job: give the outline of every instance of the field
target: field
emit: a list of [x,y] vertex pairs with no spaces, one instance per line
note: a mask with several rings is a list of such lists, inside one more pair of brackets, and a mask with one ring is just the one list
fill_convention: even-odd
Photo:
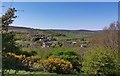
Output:
[[[10,27],[9,31],[13,31],[14,32],[17,45],[21,48],[19,49],[25,53],[27,53],[27,52],[32,54],[32,52],[36,53],[33,55],[36,56],[42,59],[43,61],[43,59],[47,59],[47,58],[52,52],[59,51],[57,52],[62,51],[66,52],[68,51],[72,51],[78,54],[79,56],[79,58],[80,60],[83,54],[86,50],[88,47],[89,49],[89,43],[93,36],[98,33],[98,31],[82,30],[49,30],[33,29],[29,28],[17,27],[10,26],[9,29]],[[36,71],[32,72],[19,70],[17,73],[18,74],[39,74],[41,75],[45,73],[43,72],[38,72]],[[13,70],[9,70],[11,71],[7,71],[4,73],[9,74],[14,74],[15,71]],[[52,43],[49,45],[45,44],[46,46],[43,47],[44,44],[42,43],[44,43],[47,42]],[[84,44],[84,41],[87,46],[83,47],[80,46],[83,44]],[[53,76],[55,74],[49,73],[49,75]],[[34,66],[39,66],[38,64]],[[64,76],[68,76],[70,75],[66,75]],[[56,46],[53,46],[54,45]]]
[[[26,28],[28,29],[24,28],[18,27],[12,27],[12,29],[10,30],[15,31],[15,35],[17,36],[15,36],[17,40],[16,42],[21,46],[22,46],[21,49],[22,51],[26,51],[28,52],[33,51],[37,52],[37,56],[43,57],[43,59],[45,55],[54,50],[72,50],[77,52],[78,53],[82,53],[82,51],[83,51],[88,48],[81,48],[81,46],[83,42],[82,43],[83,39],[84,39],[84,40],[89,42],[95,34],[97,34],[99,31],[82,30],[45,30]],[[44,36],[49,38],[51,37],[56,40],[54,40],[50,39],[52,40],[48,42],[55,42],[56,46],[55,47],[51,46],[42,48],[41,45],[42,47],[43,42],[38,40],[36,41],[32,41],[33,38],[36,38],[35,34],[36,35],[46,35]],[[59,46],[58,42],[62,44],[62,47]],[[77,42],[74,44],[68,42],[70,42]]]

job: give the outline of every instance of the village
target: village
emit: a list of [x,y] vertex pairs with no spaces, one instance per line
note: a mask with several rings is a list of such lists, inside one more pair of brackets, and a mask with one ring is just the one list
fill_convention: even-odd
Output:
[[[46,48],[53,47],[53,48],[57,46],[61,47],[65,45],[65,44],[69,45],[73,45],[80,44],[76,41],[74,40],[64,41],[66,42],[60,41],[59,41],[55,38],[52,36],[48,36],[37,34],[36,34],[32,36],[31,41],[31,42],[36,43],[34,42],[39,42],[39,43],[41,47],[42,48]],[[90,41],[86,41],[85,39],[81,41],[80,47],[82,48],[86,48],[89,42]]]

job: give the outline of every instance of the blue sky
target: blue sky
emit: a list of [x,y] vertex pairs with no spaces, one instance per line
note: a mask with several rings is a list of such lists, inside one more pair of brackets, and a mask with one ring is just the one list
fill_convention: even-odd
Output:
[[[120,0],[29,0],[29,2],[118,2]],[[2,0],[2,2],[12,2],[10,1],[19,2],[28,2],[28,0]]]
[[[104,28],[105,26],[109,26],[109,24],[115,21],[117,21],[118,17],[118,7],[117,2],[14,2],[12,6],[19,10],[24,10],[24,12],[19,11],[15,14],[19,16],[19,17],[15,19],[13,25],[27,27],[37,28],[42,29],[64,29],[77,30],[81,29],[98,30]],[[7,6],[3,8],[3,13],[10,5],[10,3],[3,3],[4,6]]]

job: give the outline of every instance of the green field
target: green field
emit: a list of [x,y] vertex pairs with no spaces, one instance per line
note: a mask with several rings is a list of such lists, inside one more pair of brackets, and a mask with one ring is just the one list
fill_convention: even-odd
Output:
[[[92,37],[94,37],[95,34],[97,34],[97,31],[86,31],[88,30],[84,31],[77,31],[77,30],[75,31],[69,30],[69,33],[68,30],[53,31],[49,30],[36,30],[28,29],[30,30],[26,29],[26,30],[22,28],[19,28],[19,30],[17,29],[16,31],[15,29],[11,31],[15,31],[15,35],[17,36],[15,36],[17,40],[16,42],[21,45],[23,45],[21,48],[22,51],[26,51],[28,52],[33,51],[37,52],[37,56],[39,56],[45,58],[43,57],[51,51],[56,50],[60,51],[58,50],[72,50],[77,52],[78,53],[82,53],[82,51],[83,51],[87,48],[82,48],[80,47],[82,43],[82,40],[80,40],[84,38],[86,41],[91,41]],[[51,36],[57,40],[59,42],[63,44],[63,46],[61,47],[60,48],[57,44],[54,48],[52,47],[46,48],[48,47],[44,48],[41,48],[39,41],[33,42],[30,40],[35,36],[30,36],[31,34],[38,35],[45,35],[47,37]],[[72,43],[72,41],[77,42],[75,45],[67,44],[67,41],[71,41]],[[58,35],[61,34],[60,36],[55,36]],[[35,44],[33,45],[31,47],[31,44]],[[63,36],[64,35],[66,36]]]

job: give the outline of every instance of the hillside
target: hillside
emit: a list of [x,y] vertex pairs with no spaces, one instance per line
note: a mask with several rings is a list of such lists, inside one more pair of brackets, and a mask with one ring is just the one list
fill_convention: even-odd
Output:
[[69,32],[73,33],[82,32],[100,32],[102,30],[83,30],[85,29],[79,30],[71,30],[59,29],[36,29],[27,27],[23,27],[13,26],[9,26],[9,30],[14,30],[12,31],[17,30],[21,31],[25,30],[29,30],[29,31],[34,30],[38,30],[41,31],[39,30],[44,31],[59,32]]
[[37,29],[25,27],[9,26],[9,30],[11,30],[15,32],[15,37],[17,40],[16,42],[20,45],[23,51],[29,51],[29,49],[35,50],[36,51],[40,54],[42,51],[40,53],[36,50],[45,49],[50,49],[48,50],[52,49],[51,50],[54,48],[66,48],[70,47],[72,49],[76,49],[78,52],[80,48],[81,50],[82,41],[84,41],[84,40],[88,42],[99,32],[99,30],[95,31],[91,30],[68,30],[52,29],[46,29],[48,30],[42,29]]

